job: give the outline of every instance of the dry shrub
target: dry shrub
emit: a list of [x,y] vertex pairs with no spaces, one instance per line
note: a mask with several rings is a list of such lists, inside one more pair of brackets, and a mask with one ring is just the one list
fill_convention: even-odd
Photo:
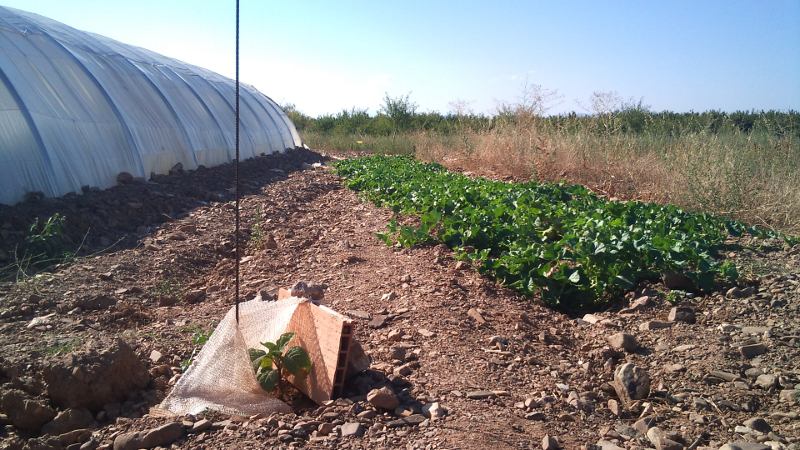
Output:
[[521,133],[521,129],[508,127],[502,130],[468,131],[445,136],[440,134],[420,132],[414,135],[416,156],[422,160],[439,162],[450,168],[472,172],[479,175],[502,178],[528,179],[535,175],[535,163],[538,149],[541,144],[539,138],[531,133]]
[[586,149],[591,147],[572,138],[543,133],[534,128],[510,127],[501,127],[490,130],[461,132],[457,137],[426,133],[416,133],[414,137],[417,157],[423,160],[440,162],[453,169],[472,172],[479,175],[505,179],[510,178],[518,180],[536,179],[546,181],[576,183],[583,184],[606,196],[654,201],[665,201],[669,199],[663,181],[668,179],[667,171],[652,154],[633,157],[616,152],[599,152]]

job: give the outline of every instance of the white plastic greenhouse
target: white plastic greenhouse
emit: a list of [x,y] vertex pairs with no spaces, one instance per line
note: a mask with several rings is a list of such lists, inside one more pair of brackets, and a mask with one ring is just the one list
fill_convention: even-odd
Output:
[[[234,157],[234,82],[216,73],[98,35],[81,31],[44,17],[15,9],[0,7],[0,203],[11,204],[18,202],[29,192],[42,192],[48,196],[58,196],[71,192],[80,192],[82,186],[111,187],[121,171],[140,177],[164,173],[179,162],[188,170],[203,165],[208,167],[232,161]],[[251,86],[241,85],[241,159],[301,146],[301,140],[293,124],[277,104]]]

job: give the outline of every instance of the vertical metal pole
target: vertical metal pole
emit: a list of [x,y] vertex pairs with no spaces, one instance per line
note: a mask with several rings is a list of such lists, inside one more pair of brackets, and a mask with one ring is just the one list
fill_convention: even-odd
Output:
[[239,0],[236,0],[236,28],[235,85],[235,170],[235,260],[235,312],[237,325],[239,321],[240,283],[240,194],[239,169],[240,149],[240,101],[239,60],[239,34],[240,24],[239,22],[240,10]]

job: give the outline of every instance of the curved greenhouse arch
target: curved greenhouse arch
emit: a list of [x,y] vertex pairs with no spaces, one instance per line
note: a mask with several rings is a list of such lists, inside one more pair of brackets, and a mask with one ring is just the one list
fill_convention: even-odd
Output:
[[[13,204],[23,199],[27,192],[41,192],[52,197],[80,191],[83,186],[111,187],[121,171],[139,177],[165,173],[178,162],[190,170],[200,165],[212,166],[232,161],[234,156],[234,81],[210,71],[140,48],[123,44],[105,37],[75,29],[39,15],[0,6],[0,203]],[[292,122],[275,102],[249,85],[241,88],[241,158],[245,159],[301,146],[301,140]]]

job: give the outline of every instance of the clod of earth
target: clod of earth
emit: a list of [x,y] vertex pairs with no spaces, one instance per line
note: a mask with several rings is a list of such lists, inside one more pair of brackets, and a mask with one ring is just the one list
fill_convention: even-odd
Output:
[[0,393],[0,408],[8,414],[8,420],[16,427],[30,433],[38,433],[41,427],[52,420],[56,416],[56,412],[45,403],[39,400],[33,398],[23,391],[17,390],[10,390]]
[[44,378],[48,385],[49,396],[55,404],[65,408],[87,408],[92,411],[100,411],[105,405],[125,400],[129,393],[142,389],[150,382],[150,376],[146,368],[127,343],[119,339],[100,339],[90,343],[81,350],[61,358],[44,370]]
[[135,450],[145,448],[147,449],[162,446],[167,446],[184,436],[185,432],[183,425],[179,422],[175,422],[156,428],[144,431],[127,433],[121,434],[114,439],[113,450]]
[[71,408],[60,412],[56,416],[53,420],[43,426],[41,430],[42,434],[58,435],[75,430],[89,427],[95,422],[94,417],[88,409],[75,409]]

